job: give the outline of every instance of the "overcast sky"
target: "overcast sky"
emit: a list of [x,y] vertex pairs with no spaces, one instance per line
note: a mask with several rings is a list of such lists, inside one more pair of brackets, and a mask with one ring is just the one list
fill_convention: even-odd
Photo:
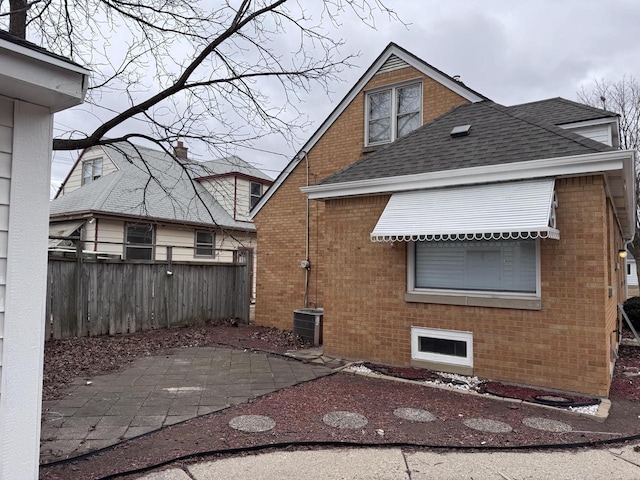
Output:
[[[408,26],[379,17],[374,31],[350,16],[344,16],[344,24],[332,31],[347,42],[340,53],[361,53],[354,62],[358,67],[342,72],[343,81],[332,83],[330,99],[319,86],[303,98],[300,107],[314,123],[303,136],[309,137],[389,42],[394,42],[451,76],[459,74],[465,84],[500,104],[509,105],[559,96],[574,100],[581,85],[588,87],[595,78],[619,79],[625,74],[640,78],[640,0],[533,0],[529,1],[495,0],[398,0],[388,2]],[[243,150],[237,153],[275,178],[295,153],[294,149],[275,136],[261,140],[256,146],[258,151]],[[77,155],[76,151],[55,153],[52,171],[52,185],[57,186],[63,180]],[[87,118],[72,110],[56,115],[56,133],[71,127],[80,127]],[[268,154],[263,151],[276,152],[280,154]]]

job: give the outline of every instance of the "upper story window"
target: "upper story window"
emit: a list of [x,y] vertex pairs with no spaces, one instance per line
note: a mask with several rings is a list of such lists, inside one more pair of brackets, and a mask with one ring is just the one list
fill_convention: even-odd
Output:
[[88,160],[83,161],[82,166],[82,185],[87,184],[101,177],[103,168],[103,162],[102,158],[98,158],[94,159]]
[[132,260],[152,260],[154,257],[154,228],[152,224],[126,224],[125,229],[125,259]]
[[250,182],[250,210],[254,208],[259,201],[262,195],[263,191],[263,184],[256,182]]
[[398,86],[367,93],[366,100],[366,144],[371,145],[384,143],[393,141],[407,134],[421,126],[422,87],[421,83],[406,85]]
[[214,257],[214,250],[215,236],[213,232],[205,231],[195,231],[195,256],[200,257]]

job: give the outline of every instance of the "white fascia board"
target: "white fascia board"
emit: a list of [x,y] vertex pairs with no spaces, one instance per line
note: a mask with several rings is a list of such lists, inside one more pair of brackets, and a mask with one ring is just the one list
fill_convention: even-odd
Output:
[[77,66],[33,50],[0,40],[0,64],[2,68],[0,72],[0,95],[6,96],[49,108],[53,113],[82,103],[86,93],[88,85],[89,71]]
[[420,61],[416,61],[416,58],[399,49],[394,47],[390,54],[386,56],[383,61],[376,62],[374,73],[378,70],[391,54],[395,55],[424,74],[466,99],[473,103],[485,100],[485,99],[473,93],[462,84],[452,79],[431,67],[427,64]]
[[606,124],[617,124],[617,117],[608,117],[604,118],[597,119],[563,124],[556,125],[560,128],[567,129],[595,126]]
[[520,180],[530,178],[552,177],[582,175],[591,173],[623,170],[625,160],[633,162],[633,151],[613,151],[573,156],[544,159],[506,164],[482,166],[455,170],[449,170],[411,175],[364,180],[335,184],[315,185],[299,189],[313,200],[388,193],[412,190],[495,182]]
[[40,62],[46,63],[68,70],[85,75],[90,75],[91,71],[75,64],[71,62],[67,62],[63,60],[23,46],[4,40],[0,39],[0,49],[6,49],[17,53],[25,57],[31,58]]
[[309,152],[337,119],[363,89],[365,85],[369,82],[384,63],[388,60],[391,55],[395,55],[424,74],[468,100],[472,102],[479,102],[485,99],[473,93],[463,85],[451,79],[434,69],[424,62],[407,53],[395,45],[390,45],[370,67],[327,118],[319,128],[297,153],[250,213],[249,218],[252,220],[300,162],[305,154]]

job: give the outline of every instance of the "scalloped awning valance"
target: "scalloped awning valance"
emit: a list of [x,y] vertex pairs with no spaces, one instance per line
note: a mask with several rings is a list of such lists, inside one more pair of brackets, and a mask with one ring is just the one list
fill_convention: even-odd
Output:
[[394,193],[391,197],[371,235],[372,242],[473,240],[550,238],[559,240],[559,232],[556,228],[555,209],[558,203],[554,191],[555,179],[534,180],[477,185],[459,187]]

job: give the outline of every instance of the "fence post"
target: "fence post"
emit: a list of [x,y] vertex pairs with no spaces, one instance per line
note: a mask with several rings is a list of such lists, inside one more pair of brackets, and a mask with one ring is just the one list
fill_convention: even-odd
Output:
[[[82,240],[76,240],[76,258],[75,281],[76,311],[76,329],[75,336],[84,336],[83,327],[84,311],[83,293],[82,278],[83,274],[82,261]],[[89,328],[87,324],[87,332]]]
[[167,328],[171,328],[170,302],[170,298],[172,297],[173,290],[173,286],[172,253],[173,246],[167,246],[166,249],[167,264],[167,268],[165,282],[165,300],[166,324]]

